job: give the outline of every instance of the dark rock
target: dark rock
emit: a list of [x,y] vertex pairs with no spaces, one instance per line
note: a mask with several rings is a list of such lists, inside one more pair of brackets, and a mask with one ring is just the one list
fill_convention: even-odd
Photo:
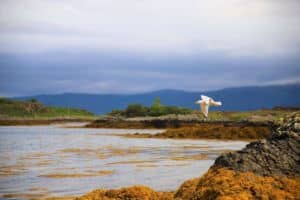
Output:
[[293,114],[287,118],[282,126],[281,126],[273,133],[271,138],[262,140],[248,144],[245,148],[238,152],[224,154],[217,158],[212,168],[217,168],[226,167],[230,169],[244,172],[249,171],[259,175],[268,175],[291,176],[300,176],[300,132],[299,128],[300,116],[300,112]]

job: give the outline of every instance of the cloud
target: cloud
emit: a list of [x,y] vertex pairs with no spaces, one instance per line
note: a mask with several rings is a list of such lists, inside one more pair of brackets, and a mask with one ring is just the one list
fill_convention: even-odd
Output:
[[259,0],[248,1],[244,0],[230,0],[226,1],[216,0],[207,1],[193,0],[184,1],[178,0],[145,0],[141,1],[133,0],[122,1],[118,0],[88,0],[83,2],[78,0],[63,1],[51,0],[40,1],[34,0],[3,0],[0,9],[0,52],[43,52],[62,50],[69,51],[92,50],[119,50],[132,53],[136,52],[155,55],[167,55],[171,54],[180,55],[211,52],[220,52],[228,56],[253,56],[257,57],[295,55],[299,53],[300,39],[300,2],[296,0],[279,1]]
[[0,94],[9,96],[48,93],[75,92],[94,93],[131,93],[170,88],[199,91],[241,86],[298,83],[300,76],[300,0],[275,1],[271,0],[213,0],[209,1],[193,0],[184,1],[180,0],[88,0],[84,1],[74,0],[1,0],[0,5]]
[[31,55],[29,54],[14,56],[0,55],[0,69],[1,79],[0,88],[1,94],[5,94],[10,96],[36,94],[72,92],[89,93],[136,93],[162,89],[180,89],[194,91],[214,90],[229,87],[298,83],[300,82],[300,58],[290,58],[258,59],[240,57],[240,58],[230,58],[218,55],[204,55],[181,57],[174,56],[164,57],[159,57],[140,56],[128,54],[100,53],[91,53],[71,54],[65,54],[61,53],[53,54],[43,53]]

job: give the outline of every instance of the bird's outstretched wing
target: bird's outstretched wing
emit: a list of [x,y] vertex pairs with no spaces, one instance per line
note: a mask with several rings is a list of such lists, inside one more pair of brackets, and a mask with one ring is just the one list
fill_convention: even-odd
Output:
[[204,96],[206,95],[201,95],[201,99],[205,101],[209,101],[210,97]]
[[209,105],[205,103],[201,103],[200,105],[202,113],[205,115],[206,118],[208,115]]
[[220,106],[223,104],[219,101],[215,101],[212,99],[211,98],[210,105],[213,106]]

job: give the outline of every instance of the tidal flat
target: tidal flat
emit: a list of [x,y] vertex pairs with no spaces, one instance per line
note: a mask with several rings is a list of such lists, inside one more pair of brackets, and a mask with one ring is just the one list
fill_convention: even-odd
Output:
[[225,152],[242,149],[247,143],[242,141],[202,140],[182,140],[120,137],[119,135],[139,133],[144,134],[154,134],[161,133],[165,130],[129,129],[101,129],[79,128],[65,128],[60,125],[46,125],[42,126],[0,126],[0,194],[2,199],[20,198],[24,199],[79,196],[96,188],[114,188],[127,187],[133,185],[146,185],[160,191],[169,191],[177,189],[183,181],[203,174],[213,163],[216,157]]

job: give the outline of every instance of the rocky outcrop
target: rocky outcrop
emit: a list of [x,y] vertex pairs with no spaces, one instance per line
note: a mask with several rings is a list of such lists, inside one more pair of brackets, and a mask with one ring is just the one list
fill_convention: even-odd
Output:
[[170,116],[152,117],[126,118],[118,117],[103,117],[93,121],[93,122],[89,123],[86,127],[93,128],[160,128],[158,129],[171,128],[190,127],[197,126],[213,126],[236,127],[263,127],[274,128],[274,123],[265,121],[257,122],[245,120],[243,121],[217,120],[204,120],[194,115],[183,116],[179,115],[168,115]]
[[246,171],[265,176],[275,175],[282,176],[300,176],[300,113],[298,112],[288,117],[282,126],[277,129],[273,134],[271,138],[255,142],[248,144],[245,148],[240,151],[225,154],[216,159],[215,163],[212,168],[216,169],[219,168],[226,167],[226,168],[238,171],[246,172]]
[[224,168],[220,168],[218,169],[210,169],[207,173],[197,180],[193,179],[189,181],[184,182],[174,195],[174,200],[255,200],[260,199],[271,200],[294,200],[299,199],[300,195],[300,178],[290,178],[274,176],[260,176],[250,172],[242,172],[231,170]]

